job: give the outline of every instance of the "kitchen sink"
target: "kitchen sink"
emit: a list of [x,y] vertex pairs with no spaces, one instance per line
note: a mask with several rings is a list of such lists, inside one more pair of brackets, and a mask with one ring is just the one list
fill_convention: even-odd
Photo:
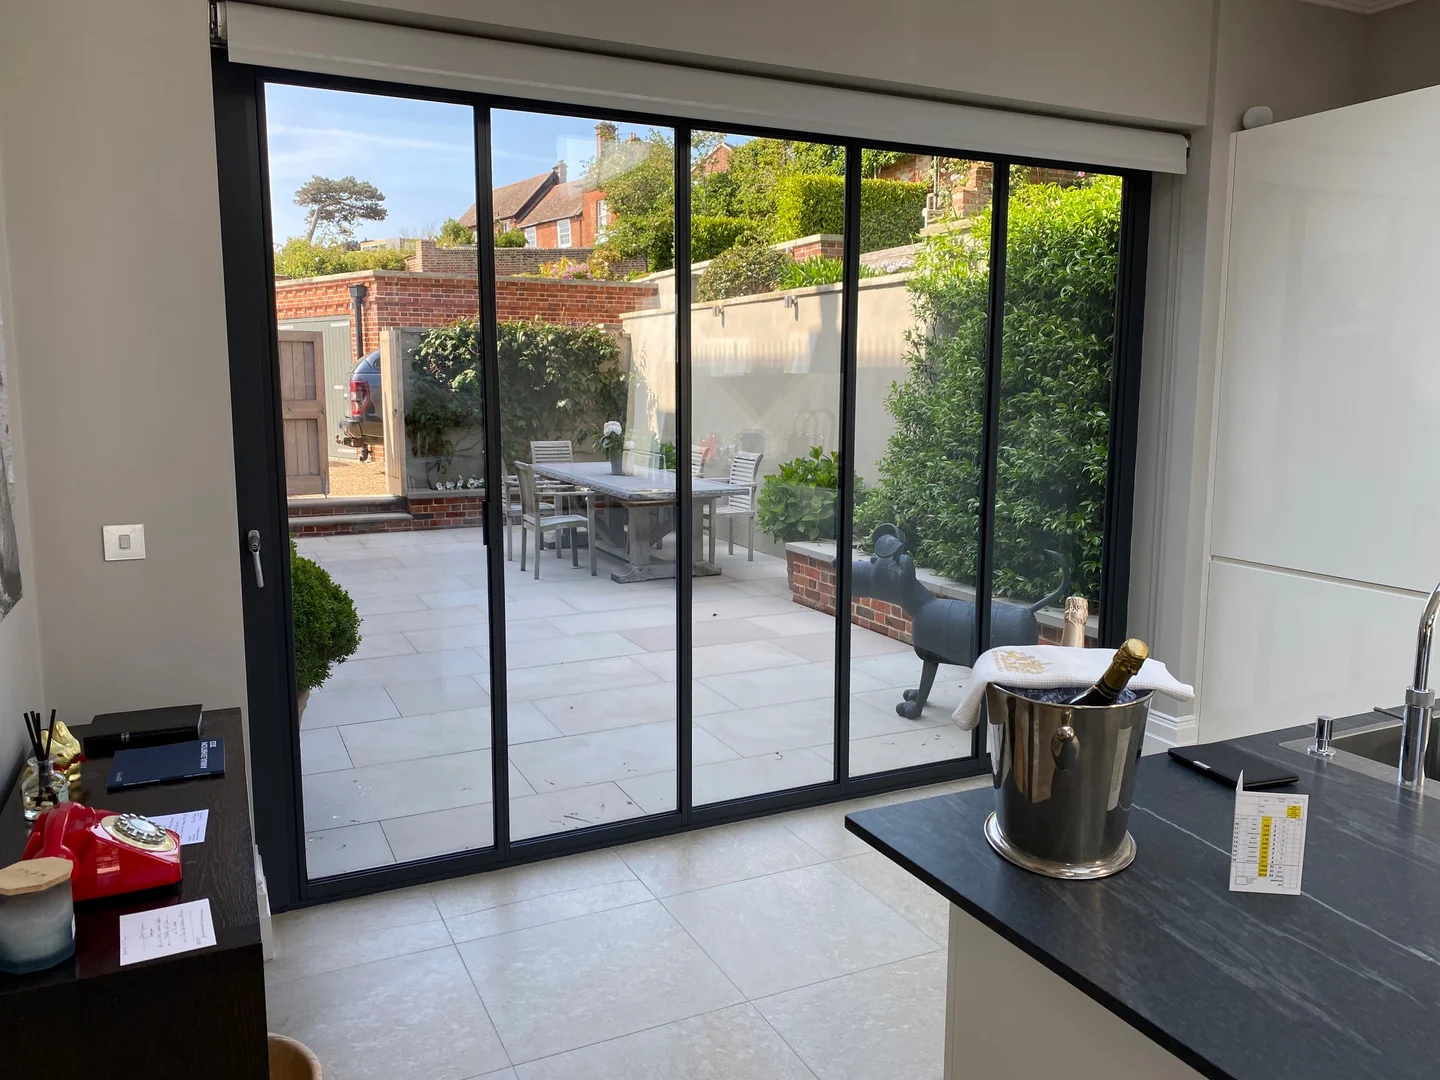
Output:
[[[1336,751],[1328,760],[1328,764],[1358,772],[1392,783],[1397,780],[1401,738],[1401,725],[1398,719],[1356,728],[1333,736],[1330,746]],[[1282,744],[1285,748],[1304,753],[1314,743],[1311,738],[1288,741]],[[1425,795],[1440,798],[1440,784],[1426,786]],[[1377,714],[1394,715],[1390,709],[1376,709]],[[1440,779],[1431,774],[1426,774],[1432,779]]]

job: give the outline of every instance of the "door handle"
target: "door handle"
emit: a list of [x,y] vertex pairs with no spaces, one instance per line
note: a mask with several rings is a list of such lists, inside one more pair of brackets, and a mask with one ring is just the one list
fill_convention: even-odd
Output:
[[261,537],[259,531],[251,529],[248,533],[248,549],[252,556],[255,579],[257,588],[264,588],[264,583],[261,556]]

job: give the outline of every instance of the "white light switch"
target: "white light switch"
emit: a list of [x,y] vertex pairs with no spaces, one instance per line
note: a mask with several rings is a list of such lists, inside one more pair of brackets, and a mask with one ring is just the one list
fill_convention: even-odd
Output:
[[132,525],[110,525],[102,526],[104,557],[106,561],[145,559],[144,525],[140,524]]

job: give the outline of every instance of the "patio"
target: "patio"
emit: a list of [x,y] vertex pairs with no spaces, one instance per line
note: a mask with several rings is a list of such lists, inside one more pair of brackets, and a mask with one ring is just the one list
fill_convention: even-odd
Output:
[[[476,528],[300,539],[299,552],[317,560],[350,592],[362,617],[362,649],[311,696],[302,720],[301,741],[309,874],[316,878],[491,844],[490,689],[485,552]],[[547,551],[538,582],[515,561],[505,563],[511,835],[518,839],[673,810],[675,795],[675,595],[669,580],[617,584],[608,575],[625,564],[602,554],[597,577]],[[792,602],[783,559],[757,552],[752,563],[741,545],[727,556],[723,539],[716,555],[721,574],[694,580],[693,786],[696,805],[825,781],[832,775],[833,618]],[[949,721],[966,670],[944,668],[923,716],[908,721],[893,712],[902,689],[916,684],[921,664],[909,646],[860,627],[852,627],[851,763],[856,775],[967,754],[970,739]]]

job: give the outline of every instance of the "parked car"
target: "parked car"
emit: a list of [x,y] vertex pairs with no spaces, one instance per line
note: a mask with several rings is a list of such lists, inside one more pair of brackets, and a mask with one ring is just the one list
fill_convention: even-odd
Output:
[[383,445],[382,388],[380,352],[376,350],[364,356],[353,370],[350,382],[349,415],[338,422],[337,441],[347,446],[357,447],[359,461],[369,460],[371,447]]

